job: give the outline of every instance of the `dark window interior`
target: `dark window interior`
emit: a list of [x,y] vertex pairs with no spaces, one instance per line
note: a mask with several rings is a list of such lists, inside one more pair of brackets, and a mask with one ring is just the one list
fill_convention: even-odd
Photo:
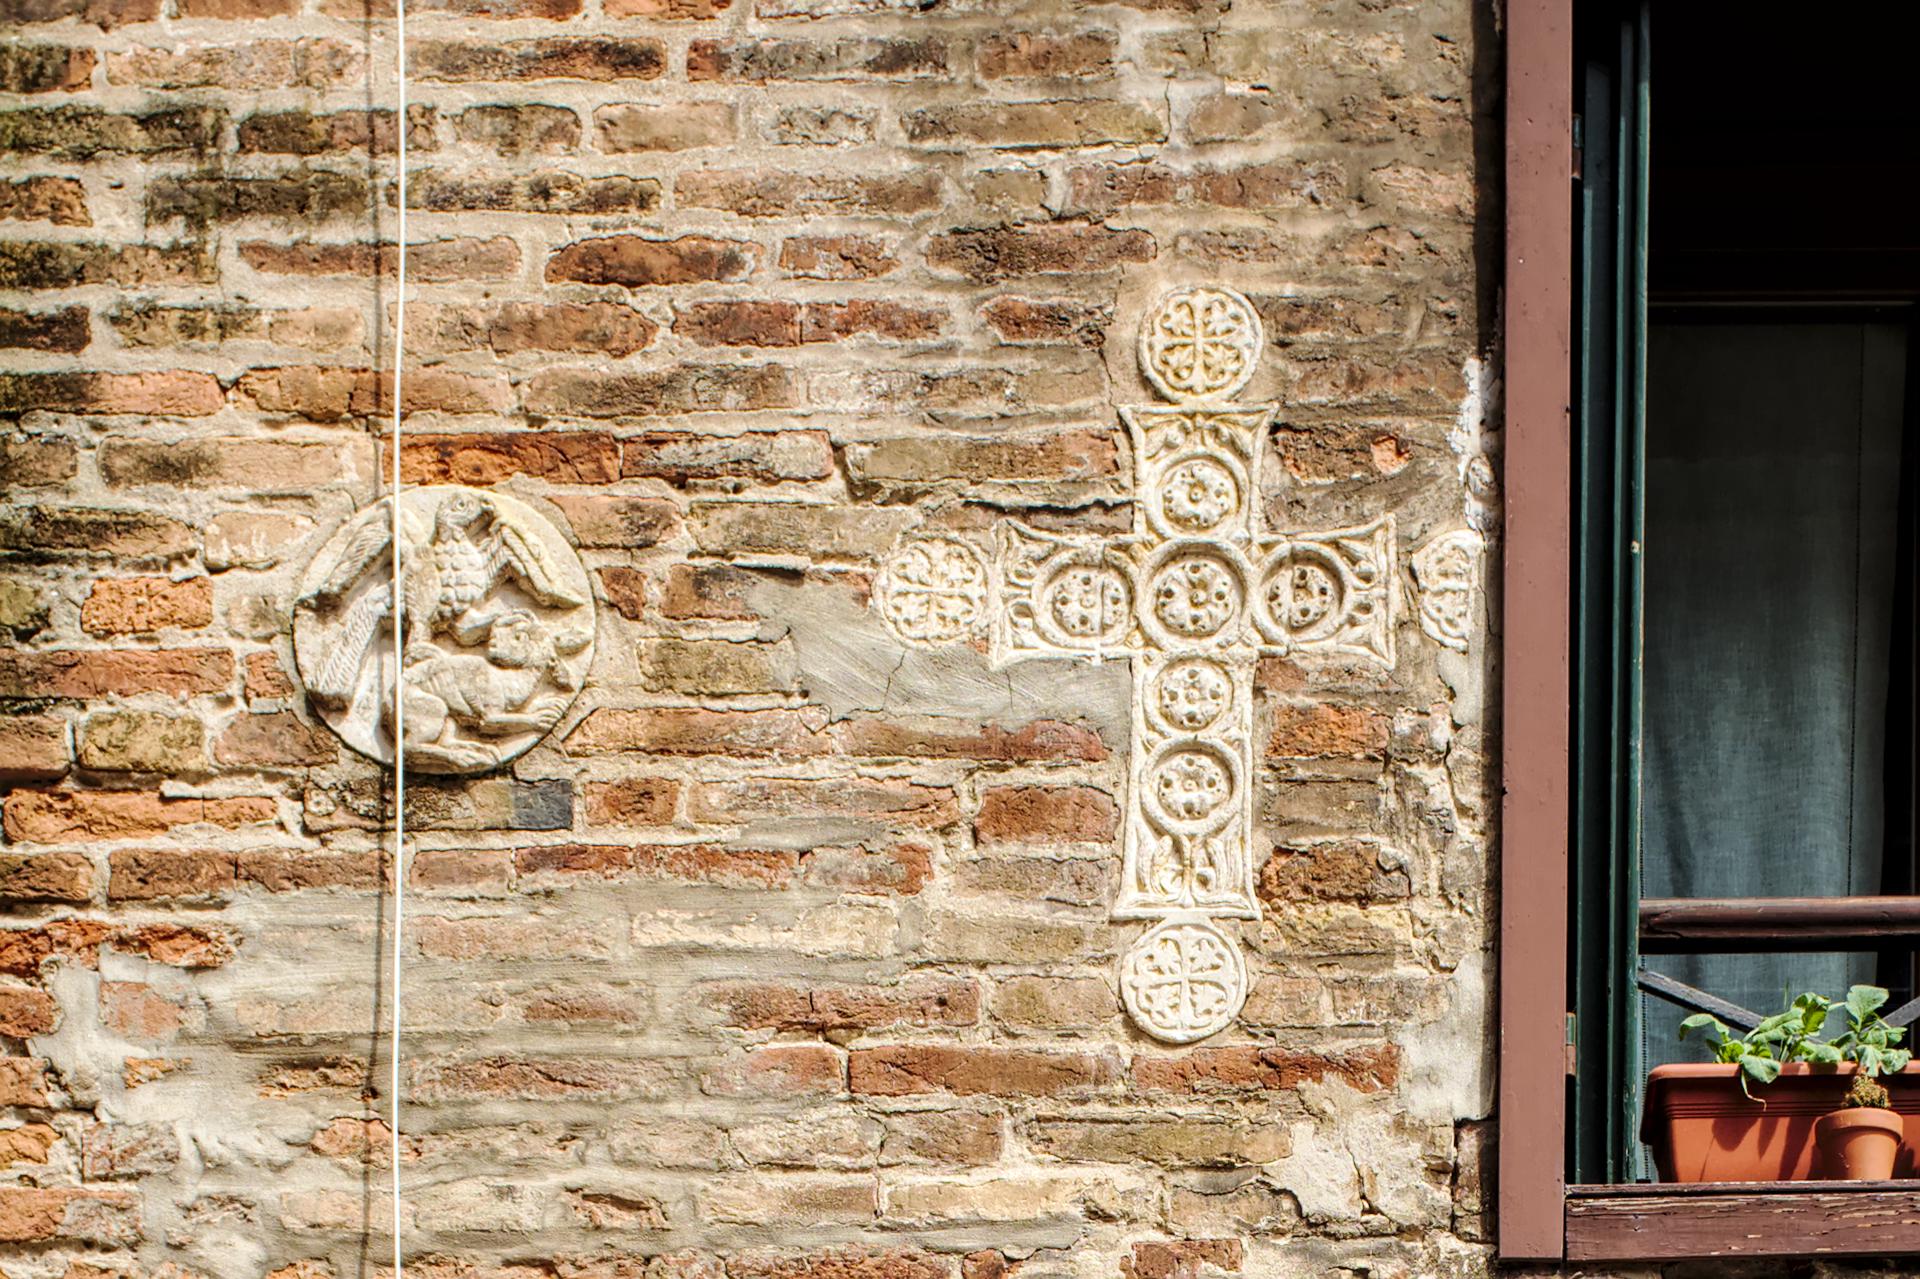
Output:
[[[1910,894],[1915,890],[1916,698],[1916,456],[1920,451],[1915,303],[1920,296],[1920,105],[1912,68],[1920,19],[1889,6],[1849,6],[1807,22],[1804,6],[1654,5],[1650,65],[1644,590],[1640,892],[1647,898],[1812,897]],[[1787,988],[1840,995],[1852,981],[1887,985],[1897,1006],[1916,995],[1914,953],[1904,945],[1875,953],[1647,956],[1645,966],[1749,1009],[1772,1012]],[[1674,1039],[1681,1010],[1648,995],[1641,1004],[1645,1066],[1700,1056]]]

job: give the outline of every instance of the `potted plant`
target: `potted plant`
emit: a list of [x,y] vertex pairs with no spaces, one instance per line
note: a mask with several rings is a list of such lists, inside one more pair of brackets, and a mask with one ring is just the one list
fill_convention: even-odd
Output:
[[1852,1081],[1840,1108],[1819,1118],[1813,1127],[1823,1173],[1827,1178],[1881,1180],[1891,1178],[1904,1133],[1903,1117],[1891,1108],[1891,1097],[1880,1076],[1903,1070],[1912,1058],[1911,1050],[1895,1046],[1905,1037],[1905,1028],[1890,1026],[1878,1013],[1890,997],[1886,989],[1870,986],[1854,986],[1845,1001],[1850,1027],[1832,1043],[1819,1046],[1835,1060],[1853,1064]]
[[[1890,1108],[1909,1124],[1907,1136],[1897,1146],[1892,1176],[1912,1177],[1920,1170],[1920,1065],[1883,1055],[1894,1041],[1878,1042],[1879,1029],[1866,1021],[1858,1047],[1852,1029],[1828,1043],[1820,1035],[1839,1020],[1836,1004],[1818,994],[1804,994],[1742,1036],[1709,1015],[1689,1017],[1682,1027],[1683,1038],[1705,1029],[1712,1035],[1715,1062],[1660,1065],[1649,1074],[1640,1136],[1651,1150],[1660,1181],[1673,1182],[1810,1180],[1822,1176],[1823,1166],[1813,1131],[1818,1120],[1843,1106],[1861,1059],[1873,1061],[1891,1095]],[[1881,1005],[1868,987],[1849,997],[1871,1017]]]

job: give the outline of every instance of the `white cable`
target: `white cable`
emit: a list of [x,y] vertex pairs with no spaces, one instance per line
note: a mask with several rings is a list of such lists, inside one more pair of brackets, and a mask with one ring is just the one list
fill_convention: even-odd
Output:
[[390,1177],[392,1224],[393,1279],[403,1279],[403,1233],[401,1156],[402,964],[406,867],[404,862],[405,802],[403,665],[404,655],[401,500],[404,341],[407,294],[408,118],[407,85],[406,0],[396,0],[397,88],[398,105],[395,120],[397,169],[397,281],[392,363],[392,469],[390,487],[393,646],[394,836],[392,864],[394,909],[391,971],[390,1080]]

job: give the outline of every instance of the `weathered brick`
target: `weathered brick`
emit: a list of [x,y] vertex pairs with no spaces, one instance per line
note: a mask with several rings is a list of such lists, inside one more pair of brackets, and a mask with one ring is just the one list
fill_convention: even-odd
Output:
[[591,547],[639,548],[656,545],[674,535],[680,524],[679,510],[671,501],[661,498],[557,494],[551,500],[562,513],[580,545]]
[[1012,727],[939,716],[895,717],[862,714],[831,725],[829,732],[839,750],[849,754],[881,757],[954,758],[1003,761],[1069,760],[1095,763],[1109,758],[1110,750],[1095,730],[1046,718]]
[[1240,1271],[1243,1259],[1243,1245],[1239,1239],[1187,1239],[1167,1242],[1144,1241],[1133,1243],[1131,1255],[1122,1262],[1122,1279],[1198,1279],[1203,1264],[1230,1271]]
[[[0,1105],[45,1107],[50,1104],[46,1078],[46,1062],[41,1058],[0,1056]],[[0,1189],[0,1241],[9,1241],[11,1227],[6,1210],[8,1189]]]
[[590,827],[638,827],[668,825],[673,822],[681,786],[677,780],[661,777],[639,777],[606,782],[588,782],[582,787],[586,819]]
[[98,771],[153,772],[176,776],[204,771],[207,765],[203,726],[199,718],[144,711],[117,710],[98,712],[88,717],[80,728],[76,757],[80,767]]
[[[397,273],[397,246],[391,243],[340,243],[244,241],[239,246],[241,259],[251,268],[266,275],[384,277]],[[464,238],[408,243],[408,270],[410,279],[424,283],[505,278],[516,274],[522,262],[519,246],[512,238],[503,236],[486,239]]]
[[80,159],[119,154],[148,155],[178,152],[211,153],[219,144],[226,119],[224,110],[208,106],[173,107],[140,114],[120,114],[89,107],[64,106],[0,113],[0,152],[42,154],[57,158]]
[[1270,1163],[1285,1157],[1292,1150],[1288,1131],[1279,1125],[1220,1117],[1174,1117],[1130,1116],[1115,1120],[1038,1120],[1026,1126],[1027,1139],[1037,1152],[1066,1161],[1101,1164],[1145,1162],[1170,1167],[1238,1168]]
[[721,436],[681,432],[655,432],[621,439],[621,475],[625,478],[658,478],[680,485],[694,479],[742,478],[770,482],[824,479],[832,473],[832,454],[827,434],[819,431],[783,431]]
[[[322,422],[390,413],[393,386],[390,373],[366,368],[337,368],[303,365],[248,370],[234,384],[237,401],[265,413],[282,413]],[[404,412],[499,413],[507,409],[512,393],[500,377],[433,367],[411,370],[402,385],[402,405]],[[337,446],[279,444],[282,450],[304,454],[304,470],[311,472],[327,458],[342,456]],[[272,441],[239,445],[243,449],[273,448]],[[317,474],[302,484],[323,482]],[[268,472],[282,479],[288,472]]]
[[975,67],[982,77],[990,79],[1015,78],[1104,78],[1112,74],[1117,37],[1112,31],[1093,30],[1062,34],[1027,32],[1003,32],[990,35],[980,43],[975,52]]
[[[310,156],[357,151],[391,155],[397,144],[396,116],[392,110],[364,109],[319,113],[303,110],[256,112],[237,125],[237,148],[242,152]],[[417,105],[409,107],[408,149],[436,150],[435,115],[432,107]]]
[[638,310],[613,302],[567,303],[512,302],[483,304],[409,304],[408,347],[423,355],[485,349],[502,356],[528,351],[602,352],[618,359],[643,349],[653,340],[657,326]]
[[474,1098],[543,1099],[553,1098],[610,1099],[656,1096],[665,1082],[664,1064],[654,1059],[486,1057],[427,1061],[415,1069],[411,1095],[425,1102]]
[[270,177],[242,178],[220,175],[158,178],[149,184],[143,208],[149,223],[178,218],[193,227],[258,218],[283,218],[307,224],[364,216],[370,194],[366,182],[357,176],[326,171],[299,171]]
[[862,986],[838,987],[782,983],[729,983],[716,986],[706,992],[706,1002],[718,1012],[725,1024],[746,1029],[814,1033],[849,1030],[872,1030],[898,1026],[955,1027],[977,1025],[980,1015],[980,994],[977,984],[969,980],[929,978],[906,981],[894,986]]
[[818,781],[759,779],[736,782],[699,784],[687,803],[691,817],[697,822],[751,825],[764,822],[801,822],[836,819],[909,827],[944,827],[958,820],[957,797],[949,787],[919,785],[897,780],[830,780]]
[[[361,450],[330,441],[216,437],[184,439],[165,443],[113,438],[102,444],[96,461],[107,484],[120,489],[162,485],[171,488],[309,492],[346,485],[364,476],[367,457]],[[265,397],[264,381],[255,381],[247,394]]]
[[183,45],[173,48],[141,47],[107,54],[107,77],[110,84],[168,90],[216,88],[228,91],[305,89],[322,90],[364,81],[366,57],[361,46],[341,40],[313,38],[294,40],[257,40],[235,45]]
[[1048,1030],[1078,1029],[1087,1030],[1110,1025],[1120,1014],[1120,1003],[1104,980],[1089,977],[1010,976],[995,983],[991,1004],[994,1020],[1014,1028]]
[[1399,1075],[1399,1051],[1391,1045],[1358,1048],[1339,1052],[1306,1052],[1252,1045],[1196,1049],[1175,1056],[1135,1055],[1131,1070],[1132,1086],[1140,1091],[1197,1094],[1254,1090],[1293,1090],[1303,1083],[1332,1078],[1362,1092],[1376,1092],[1393,1086]]
[[823,1045],[774,1045],[750,1051],[708,1070],[701,1078],[700,1090],[711,1097],[783,1097],[837,1095],[845,1091],[845,1068],[839,1053]]
[[0,1187],[0,1243],[77,1243],[124,1247],[138,1242],[142,1236],[139,1196],[127,1191],[69,1188],[41,1189],[22,1187]]
[[771,554],[804,555],[822,559],[876,556],[888,548],[911,520],[904,512],[785,502],[704,502],[694,504],[688,512],[688,527],[700,549],[713,554]]
[[1370,902],[1403,899],[1412,893],[1406,870],[1384,864],[1379,848],[1352,840],[1301,847],[1276,847],[1262,867],[1257,887],[1262,899],[1273,905],[1318,901]]
[[48,1124],[34,1122],[22,1124],[0,1130],[0,1169],[17,1164],[44,1164],[48,1162],[48,1153],[60,1139],[60,1133]]
[[44,556],[70,553],[109,556],[120,562],[173,558],[191,553],[196,547],[192,529],[181,521],[144,511],[37,504],[0,512],[0,548],[24,556]]
[[0,782],[23,782],[56,780],[65,774],[69,765],[68,729],[65,721],[46,716],[28,715],[8,715],[0,718]]
[[0,183],[0,220],[49,222],[56,225],[93,226],[86,199],[85,189],[78,179],[61,177],[30,177]]
[[179,697],[230,690],[236,670],[232,652],[211,647],[145,650],[47,650],[27,652],[0,649],[0,699],[56,697],[86,699],[154,693]]
[[765,1249],[738,1254],[727,1261],[730,1279],[952,1279],[950,1265],[941,1255],[915,1248],[853,1248],[811,1253]]
[[0,440],[0,487],[17,488],[64,484],[77,473],[77,450],[69,440],[25,438]]
[[85,349],[91,341],[89,313],[86,307],[72,306],[48,311],[27,311],[0,307],[0,348],[41,350],[63,353],[75,353]]
[[682,173],[675,181],[675,197],[681,207],[718,209],[751,218],[908,214],[929,211],[939,206],[942,190],[938,177],[930,172],[914,172],[898,176],[848,176],[825,174],[770,174],[755,170],[714,170]]
[[851,38],[827,42],[775,39],[748,41],[694,40],[687,53],[687,72],[689,80],[730,82],[892,80],[946,75],[949,58],[947,44],[943,39]]
[[699,412],[738,412],[795,407],[799,402],[799,391],[788,369],[769,365],[683,365],[645,373],[606,373],[597,369],[561,368],[538,373],[523,387],[522,404],[529,412],[597,418],[668,415]]
[[981,283],[1042,275],[1073,274],[1110,269],[1128,263],[1150,262],[1158,255],[1154,237],[1146,231],[1075,223],[1049,226],[964,230],[933,236],[927,247],[927,260],[933,266],[953,271]]
[[849,445],[845,453],[851,488],[859,495],[907,493],[932,485],[995,482],[1022,485],[1119,480],[1123,465],[1114,432],[1082,430],[1019,438],[979,438],[915,435]]
[[329,763],[339,755],[337,740],[323,728],[303,722],[292,710],[261,714],[243,714],[235,717],[222,731],[213,746],[213,758],[217,763],[242,767],[302,767]]
[[676,308],[675,333],[706,345],[746,345],[778,347],[841,341],[849,337],[866,335],[899,341],[913,341],[938,337],[946,331],[947,314],[939,308],[916,307],[885,300],[858,300],[839,303],[800,303],[749,301],[692,303]]
[[687,707],[619,708],[596,708],[566,736],[565,745],[570,754],[587,755],[634,752],[667,755],[729,754],[745,758],[804,758],[832,753],[832,743],[822,732],[824,716],[816,712],[779,709],[726,711]]
[[204,824],[230,829],[273,822],[276,815],[272,799],[253,795],[225,798],[171,797],[145,792],[19,790],[11,791],[5,799],[4,832],[11,841],[48,843],[159,837],[181,827]]
[[860,280],[877,278],[897,269],[900,263],[890,242],[874,236],[843,235],[839,236],[805,236],[789,238],[782,242],[778,263],[783,272],[801,278],[833,280]]
[[921,109],[906,113],[902,122],[908,141],[925,146],[952,147],[983,145],[1001,149],[1057,149],[1103,145],[1145,144],[1166,141],[1167,131],[1164,115],[1133,103],[1102,99],[1072,99],[1036,102],[1002,103],[979,102]]
[[175,284],[211,284],[218,274],[213,257],[204,245],[109,245],[100,243],[0,241],[0,288],[33,291],[106,284],[127,288]]
[[0,375],[0,413],[17,413],[33,410],[66,413],[156,415],[194,417],[213,415],[225,406],[225,396],[217,378],[208,373],[176,370],[126,373],[94,372],[25,373]]
[[81,609],[81,628],[94,635],[112,635],[156,632],[169,629],[196,629],[210,625],[213,619],[213,595],[210,577],[200,576],[181,580],[155,577],[105,578],[95,581]]
[[672,152],[732,144],[737,140],[738,128],[736,110],[732,104],[716,101],[667,104],[614,103],[597,108],[592,115],[596,148],[605,153]]
[[1273,730],[1266,747],[1268,756],[1291,759],[1349,758],[1378,759],[1385,756],[1392,725],[1391,715],[1364,707],[1318,703],[1310,705],[1283,705],[1273,710]]
[[412,70],[421,80],[455,82],[577,80],[600,82],[656,79],[667,69],[664,43],[653,38],[549,38],[545,39],[472,44],[435,40],[418,41],[410,55]]
[[856,1049],[849,1054],[849,1082],[855,1095],[905,1096],[935,1093],[1013,1097],[1075,1095],[1110,1088],[1120,1080],[1120,1063],[1116,1056],[1095,1053],[912,1044]]
[[107,896],[110,901],[170,899],[218,899],[231,892],[237,883],[237,855],[203,850],[152,849],[120,851],[111,854]]
[[424,169],[409,177],[408,207],[437,212],[479,211],[560,214],[583,216],[651,212],[659,207],[661,192],[659,181],[621,176],[587,177],[561,170],[521,175],[473,175]]
[[742,279],[754,268],[759,252],[758,247],[744,241],[718,240],[702,236],[686,236],[670,240],[649,239],[632,234],[576,242],[555,252],[546,266],[546,280],[640,287]]
[[50,994],[41,990],[0,984],[0,1036],[19,1039],[53,1033],[59,1021],[59,1006]]
[[974,826],[975,838],[988,843],[1110,842],[1117,829],[1118,807],[1110,794],[1087,786],[1027,786],[995,787],[984,792]]
[[54,92],[75,92],[88,88],[97,60],[97,54],[90,48],[42,44],[29,44],[15,41],[0,49],[0,92],[27,95]]
[[800,106],[781,109],[764,128],[764,136],[775,145],[792,146],[846,146],[872,141],[878,115],[874,110],[839,106]]
[[995,298],[981,308],[981,314],[1004,342],[1016,344],[1061,344],[1097,350],[1104,346],[1106,332],[1112,321],[1112,307],[1066,299],[1037,299],[1007,295]]
[[1069,202],[1074,210],[1098,215],[1133,206],[1198,205],[1251,209],[1282,209],[1334,204],[1345,198],[1347,179],[1339,164],[1329,161],[1294,160],[1225,169],[1201,169],[1185,173],[1154,163],[1084,166],[1069,172]]
[[578,147],[581,135],[580,119],[572,110],[558,106],[535,104],[485,105],[468,108],[454,119],[455,131],[460,140],[490,149],[503,156],[516,156],[532,154],[568,154]]
[[[403,483],[490,486],[514,475],[527,475],[563,483],[605,484],[620,476],[620,449],[612,436],[598,432],[515,431],[443,435],[407,435],[404,440],[401,472]],[[391,467],[390,448],[380,460],[383,475]]]

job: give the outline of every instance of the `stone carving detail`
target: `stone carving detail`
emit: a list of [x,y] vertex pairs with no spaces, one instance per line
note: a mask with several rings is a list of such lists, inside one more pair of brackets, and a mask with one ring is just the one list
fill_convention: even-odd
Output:
[[1166,1042],[1189,1044],[1227,1028],[1243,1006],[1249,989],[1245,962],[1235,942],[1206,919],[1167,920],[1148,930],[1123,958],[1120,984],[1123,1001],[1133,1021],[1149,1034]]
[[981,628],[985,619],[988,590],[988,571],[979,552],[964,542],[949,538],[926,537],[910,540],[897,547],[884,566],[875,584],[875,603],[893,631],[906,642],[921,645],[940,645],[961,641]]
[[1264,340],[1263,326],[1249,301],[1235,291],[1198,285],[1176,290],[1163,297],[1148,314],[1139,334],[1140,356],[1144,374],[1158,393],[1175,402],[1232,396],[1251,380]]
[[400,672],[406,768],[425,773],[472,773],[495,769],[526,751],[552,729],[575,698],[593,658],[594,608],[591,586],[582,562],[558,529],[531,506],[504,494],[451,485],[405,489],[400,500],[401,598],[394,607],[391,497],[356,514],[321,548],[303,576],[294,610],[295,657],[310,699],[326,723],[351,747],[386,764],[393,764],[394,627],[402,629]]
[[1470,529],[1459,529],[1439,535],[1413,555],[1411,563],[1418,587],[1418,612],[1421,629],[1443,647],[1466,652],[1471,634],[1473,602],[1478,582],[1484,544],[1480,534]]
[[[1330,531],[1266,532],[1258,515],[1259,470],[1277,405],[1229,402],[1251,379],[1264,338],[1258,316],[1246,298],[1222,288],[1186,288],[1162,298],[1143,325],[1139,350],[1145,376],[1171,403],[1122,407],[1131,438],[1136,480],[1133,531],[1119,537],[1045,532],[1008,519],[997,524],[983,592],[973,587],[971,546],[954,557],[969,566],[938,575],[956,618],[935,637],[924,623],[903,619],[886,588],[875,590],[880,615],[909,643],[952,642],[969,636],[973,601],[981,599],[992,666],[1037,658],[1130,661],[1135,687],[1121,885],[1111,912],[1115,918],[1159,921],[1129,948],[1121,968],[1122,991],[1134,1022],[1156,1039],[1191,1043],[1231,1024],[1247,994],[1247,973],[1237,945],[1213,919],[1260,917],[1254,886],[1254,670],[1261,655],[1393,665],[1397,570],[1393,518]],[[901,542],[882,582],[903,579],[902,563],[924,578],[913,538]]]

